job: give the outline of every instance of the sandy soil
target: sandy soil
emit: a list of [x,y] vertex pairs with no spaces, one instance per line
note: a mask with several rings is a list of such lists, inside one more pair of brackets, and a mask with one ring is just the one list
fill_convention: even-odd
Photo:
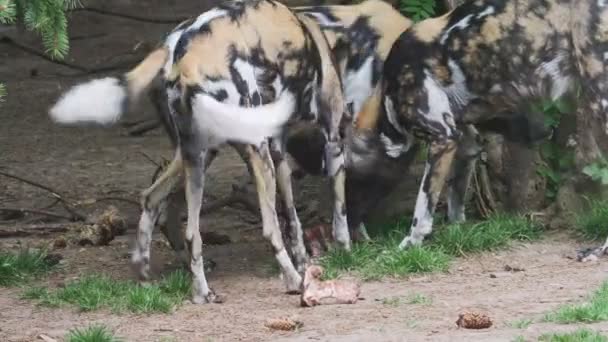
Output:
[[[536,323],[525,329],[513,329],[508,322],[523,318],[536,318],[561,304],[580,300],[605,279],[606,263],[580,264],[569,258],[580,245],[555,233],[539,243],[519,245],[510,250],[457,260],[447,273],[368,283],[363,284],[364,300],[354,305],[328,306],[307,309],[299,308],[299,297],[283,294],[282,282],[274,273],[272,253],[262,239],[260,226],[254,215],[226,207],[205,217],[203,228],[227,234],[234,240],[230,245],[206,247],[205,256],[217,261],[217,270],[208,275],[213,288],[228,299],[226,303],[200,306],[186,303],[171,315],[115,315],[108,312],[80,313],[71,309],[45,309],[19,299],[19,289],[0,290],[0,341],[34,341],[40,332],[59,339],[68,329],[100,321],[129,341],[159,341],[166,336],[179,341],[226,340],[258,341],[262,340],[385,341],[509,341],[518,335],[534,338],[542,333],[576,327]],[[167,139],[159,129],[140,138],[127,137],[123,128],[68,128],[51,125],[45,110],[65,88],[89,76],[68,76],[76,71],[46,62],[4,43],[0,43],[0,79],[7,84],[10,95],[0,108],[0,169],[53,186],[70,198],[82,200],[107,196],[119,196],[136,200],[139,192],[149,185],[155,167],[142,153],[156,160],[172,156]],[[133,58],[136,43],[158,39],[171,25],[145,23],[84,12],[73,14],[71,25],[73,37],[89,37],[74,40],[69,61],[83,65],[96,66]],[[47,280],[50,285],[100,268],[118,278],[131,278],[127,256],[129,242],[133,234],[132,230],[106,247],[68,248],[61,251],[65,259],[63,270]],[[87,1],[100,8],[156,17],[177,17],[199,12],[208,7],[197,1],[113,1]],[[206,193],[216,197],[228,193],[231,184],[246,177],[246,169],[231,150],[225,150],[209,171]],[[40,208],[53,202],[46,192],[0,177],[0,206]],[[472,308],[486,311],[495,321],[493,328],[481,331],[457,329],[455,322],[460,311]],[[296,184],[298,203],[323,213],[319,192],[325,185],[314,178]],[[170,271],[175,260],[157,233],[152,253],[155,275]],[[270,332],[264,326],[265,319],[295,316],[305,324],[297,332]],[[383,299],[421,294],[433,300],[430,304],[383,305]],[[40,243],[42,239],[0,240],[0,249]],[[137,220],[139,208],[121,202],[114,203],[132,222]],[[145,104],[138,112],[129,114],[126,120],[142,118],[150,107]],[[19,42],[38,47],[37,39],[19,36]],[[524,272],[505,272],[504,265],[524,267]],[[80,209],[90,211],[103,210],[105,204]],[[608,322],[591,326],[606,331]]]

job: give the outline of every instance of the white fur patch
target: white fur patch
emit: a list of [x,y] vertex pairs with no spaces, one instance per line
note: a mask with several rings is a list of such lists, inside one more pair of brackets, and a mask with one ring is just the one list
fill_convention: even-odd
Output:
[[121,86],[117,78],[109,77],[106,78],[96,79],[76,86],[67,91],[50,110],[49,113],[53,121],[63,124],[71,124],[81,122],[92,122],[102,124],[114,123],[119,119],[123,111],[123,104],[127,97],[126,89]]
[[606,5],[606,0],[597,0],[597,6],[600,7],[605,7]]
[[408,146],[400,143],[395,143],[387,136],[383,133],[380,134],[380,139],[382,142],[385,148],[386,152],[387,155],[393,158],[397,158],[408,150]]
[[551,90],[551,98],[556,99],[558,98],[568,91],[571,85],[572,81],[570,77],[562,72],[559,66],[560,62],[565,58],[564,54],[560,54],[550,61],[542,63],[539,68],[537,72],[541,75],[547,75],[551,77],[553,81],[553,84]]
[[[429,110],[426,114],[418,109],[419,113],[425,116],[426,118],[442,125],[447,135],[452,137],[453,133],[454,122],[453,124],[452,112],[448,96],[446,92],[426,70],[425,71],[426,76],[423,84],[428,96],[428,103],[427,103]],[[448,114],[451,121],[447,122],[443,115],[444,113]]]
[[470,21],[474,14],[470,14],[465,17],[447,29],[442,36],[440,40],[440,44],[444,44],[451,32],[453,30],[457,28],[461,28],[460,29],[468,27]]
[[385,109],[387,114],[387,118],[389,122],[393,127],[395,129],[400,133],[406,135],[407,133],[399,124],[396,117],[396,111],[394,107],[394,105],[390,97],[386,96],[385,95],[384,101]]
[[342,22],[338,21],[332,21],[329,17],[322,13],[316,12],[302,12],[305,14],[309,16],[314,18],[319,24],[322,28],[326,28],[330,27],[334,28],[338,27],[342,27],[344,26]]
[[[243,60],[243,59],[238,58],[234,61],[233,65],[236,70],[240,75],[247,85],[248,86],[249,94],[250,98],[256,90],[260,95],[259,88],[257,82],[257,74],[255,66]],[[277,88],[276,91],[280,91]]]
[[198,16],[194,23],[190,26],[188,27],[187,31],[193,30],[197,30],[201,28],[201,27],[209,22],[214,19],[227,15],[227,11],[225,10],[220,9],[216,8],[214,8],[205,12]]
[[483,11],[479,13],[476,17],[478,19],[480,19],[484,17],[495,13],[495,10],[493,6],[489,6]]
[[347,72],[344,83],[345,85],[345,95],[347,103],[353,103],[353,110],[354,112],[353,119],[356,119],[359,112],[364,102],[370,95],[372,91],[372,74],[374,57],[368,57],[358,70],[354,72]]
[[227,95],[228,95],[226,99],[221,102],[228,104],[239,105],[240,95],[234,83],[228,80],[220,80],[218,81],[207,81],[203,82],[203,89],[210,93],[214,93],[222,90],[226,91]]
[[165,40],[165,45],[169,50],[168,57],[164,67],[163,66],[164,74],[165,78],[168,78],[169,74],[170,74],[173,63],[173,57],[175,48],[177,43],[183,32],[183,30],[179,30],[170,34]]
[[444,88],[450,99],[451,99],[463,107],[469,103],[474,97],[469,91],[466,85],[466,78],[461,68],[453,59],[448,59],[448,65],[452,73],[452,84]]
[[295,96],[291,93],[285,90],[276,101],[272,103],[248,108],[244,108],[237,105],[222,103],[205,94],[199,94],[194,97],[192,104],[195,122],[203,137],[207,137],[210,147],[228,141],[259,145],[268,137],[278,134],[284,124],[288,121],[295,109]]

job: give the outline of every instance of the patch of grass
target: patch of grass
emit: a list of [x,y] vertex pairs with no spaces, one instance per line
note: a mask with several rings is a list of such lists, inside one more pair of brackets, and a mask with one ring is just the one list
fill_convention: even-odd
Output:
[[25,249],[16,254],[12,253],[0,252],[0,285],[5,287],[12,286],[22,285],[35,278],[50,272],[53,267],[53,263],[47,258],[47,252],[40,250],[33,250]]
[[137,313],[144,313],[159,312],[168,313],[191,294],[191,282],[190,277],[186,272],[179,270],[165,277],[159,283],[142,286],[132,281],[116,281],[105,275],[88,275],[67,284],[62,288],[51,291],[45,288],[33,287],[24,292],[23,298],[37,300],[42,306],[57,307],[64,304],[76,305],[81,311],[91,311],[107,306],[117,313],[126,310]]
[[420,304],[427,305],[432,303],[432,299],[425,296],[421,294],[414,294],[408,298],[408,304]]
[[71,329],[65,337],[65,342],[122,342],[122,339],[115,337],[111,331],[106,327],[102,325],[92,325],[85,328],[79,329]]
[[417,247],[404,250],[398,249],[399,240],[391,238],[354,245],[350,252],[339,249],[332,250],[320,260],[325,269],[324,278],[329,279],[335,278],[342,272],[355,272],[365,280],[372,280],[387,276],[399,277],[414,273],[424,273],[448,270],[450,257],[443,252],[426,247]]
[[593,240],[604,240],[608,234],[608,226],[605,224],[608,220],[608,201],[604,200],[593,200],[590,204],[590,209],[579,215],[578,216],[576,222],[577,229],[585,238]]
[[539,337],[539,341],[550,342],[608,342],[608,337],[597,332],[592,331],[587,329],[582,328],[570,333],[564,333],[560,334],[556,333],[548,334],[544,334]]
[[403,276],[415,273],[427,273],[447,270],[452,256],[461,256],[465,254],[492,250],[507,247],[512,240],[528,241],[540,238],[541,230],[539,225],[519,216],[496,215],[480,223],[451,225],[446,227],[437,227],[435,237],[429,238],[430,243],[425,246],[399,250],[397,245],[404,237],[405,225],[409,226],[406,220],[402,220],[397,223],[397,230],[382,235],[374,241],[354,245],[349,252],[340,249],[332,250],[320,260],[325,270],[324,278],[329,279],[336,278],[340,273],[351,272],[356,273],[365,280],[379,279],[384,276]]
[[569,305],[565,305],[550,313],[545,316],[545,320],[547,321],[559,323],[574,323],[581,322],[588,323],[608,320],[608,281],[605,281],[599,289],[594,292],[587,302],[581,304]]
[[525,338],[523,336],[519,335],[520,336],[516,336],[512,341],[513,342],[526,342]]
[[432,245],[442,249],[445,253],[455,256],[462,256],[468,253],[474,253],[495,250],[501,248],[507,247],[511,241],[515,240],[522,241],[531,241],[539,238],[541,233],[541,227],[538,225],[520,216],[513,216],[501,214],[497,214],[485,220],[477,223],[452,224],[439,229],[432,240]]
[[511,322],[510,325],[511,327],[519,329],[524,329],[530,326],[533,322],[531,319],[522,319]]

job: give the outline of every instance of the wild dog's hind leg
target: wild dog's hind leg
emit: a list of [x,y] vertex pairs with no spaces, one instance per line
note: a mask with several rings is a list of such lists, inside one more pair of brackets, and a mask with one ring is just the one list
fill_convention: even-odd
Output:
[[286,285],[288,293],[296,293],[301,292],[302,278],[295,268],[285,248],[275,208],[276,200],[276,186],[275,171],[273,162],[269,152],[268,143],[264,142],[258,151],[251,146],[247,147],[248,158],[254,177],[257,189],[263,225],[263,231],[264,237],[270,241],[274,249],[275,256],[285,278]]
[[413,245],[420,245],[426,236],[432,232],[433,217],[440,194],[451,168],[456,152],[456,142],[452,139],[445,139],[434,141],[430,144],[427,162],[416,202],[414,216],[410,233],[399,245],[400,248],[406,248]]
[[[159,226],[161,227],[161,231],[166,237],[181,263],[185,266],[189,267],[191,256],[185,245],[185,237],[182,225],[181,213],[186,206],[185,199],[184,183],[183,181],[179,183],[178,190],[172,192],[169,196],[167,205],[163,215],[161,214],[159,221]],[[205,172],[210,166],[217,155],[217,150],[209,150],[206,156],[204,165]]]
[[141,279],[148,279],[150,267],[150,246],[153,230],[161,212],[167,204],[167,197],[175,187],[181,178],[182,166],[182,162],[181,155],[178,150],[174,158],[163,174],[156,180],[152,186],[143,192],[141,199],[142,212],[140,219],[135,243],[131,258],[132,263],[136,268],[138,274]]
[[289,242],[291,253],[295,261],[296,266],[299,272],[304,273],[308,258],[304,244],[302,227],[295,206],[291,178],[291,170],[285,157],[285,147],[281,138],[275,139],[270,139],[270,146],[272,158],[276,166],[277,181],[280,195],[283,200],[289,223],[290,232],[289,235]]
[[204,189],[205,165],[207,150],[203,149],[197,157],[189,153],[187,160],[184,161],[185,173],[185,188],[188,213],[187,225],[185,237],[191,257],[190,266],[193,276],[193,296],[192,301],[197,304],[204,303],[210,303],[215,301],[215,294],[210,290],[205,276],[202,249],[202,240],[199,225],[200,214]]
[[467,125],[463,131],[463,135],[459,141],[455,158],[453,165],[450,179],[448,181],[448,191],[447,195],[448,205],[448,221],[454,223],[466,221],[465,212],[465,203],[472,175],[474,171],[477,159],[481,152],[481,148],[477,141],[478,137],[478,133],[472,125]]

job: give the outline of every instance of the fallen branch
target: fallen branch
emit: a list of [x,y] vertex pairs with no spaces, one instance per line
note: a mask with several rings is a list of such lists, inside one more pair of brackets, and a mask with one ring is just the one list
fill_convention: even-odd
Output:
[[86,216],[83,215],[75,211],[69,203],[65,200],[63,196],[59,194],[59,192],[49,186],[43,185],[37,182],[20,177],[6,172],[0,171],[0,175],[17,180],[38,188],[45,190],[50,193],[50,194],[61,202],[65,210],[69,212],[72,216],[71,221],[86,221]]
[[34,224],[30,225],[6,226],[0,226],[0,238],[25,237],[35,235],[47,235],[57,233],[63,233],[68,231],[68,228],[66,224]]
[[13,46],[23,51],[41,58],[51,63],[63,66],[71,69],[80,71],[81,72],[68,75],[60,74],[58,75],[65,76],[74,77],[119,70],[128,68],[142,60],[142,56],[137,56],[131,60],[119,62],[113,64],[97,67],[93,67],[91,68],[68,62],[59,60],[55,60],[47,56],[45,53],[19,43],[7,36],[2,36],[0,39],[0,43],[5,43]]
[[154,119],[150,120],[148,120],[136,125],[129,129],[128,134],[130,136],[141,136],[148,132],[156,129],[160,127],[162,125],[161,124],[160,120]]
[[62,219],[72,220],[75,217],[71,216],[68,216],[51,212],[40,210],[21,208],[0,208],[0,212],[4,211],[16,213],[21,213],[23,214],[28,213],[45,216]]
[[91,7],[85,8],[77,8],[72,10],[72,12],[80,11],[81,12],[89,12],[103,15],[116,17],[138,21],[145,22],[161,24],[176,24],[188,19],[188,17],[166,18],[156,18],[146,17],[135,15],[122,13]]

